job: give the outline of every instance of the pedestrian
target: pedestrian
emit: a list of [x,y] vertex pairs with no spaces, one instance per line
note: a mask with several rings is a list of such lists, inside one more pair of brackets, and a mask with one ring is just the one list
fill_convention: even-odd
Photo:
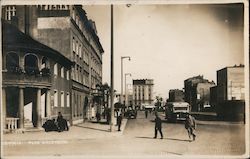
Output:
[[100,122],[101,118],[101,114],[98,112],[97,111],[96,116],[97,122]]
[[159,118],[158,113],[156,113],[155,116],[156,116],[155,121],[155,134],[154,138],[157,138],[157,133],[159,130],[161,137],[161,139],[163,139],[162,126],[162,121],[160,117]]
[[193,141],[195,141],[196,135],[194,133],[195,128],[196,130],[196,125],[195,118],[189,114],[187,114],[185,122],[185,127],[187,130],[188,135],[190,140],[192,135]]
[[121,131],[120,126],[121,128],[122,120],[122,114],[120,112],[120,114],[117,118],[118,131]]
[[145,118],[149,117],[148,116],[148,110],[145,110]]
[[58,126],[58,131],[60,132],[66,130],[68,131],[69,129],[67,122],[67,120],[63,118],[63,114],[62,116],[61,112],[58,112],[57,122]]

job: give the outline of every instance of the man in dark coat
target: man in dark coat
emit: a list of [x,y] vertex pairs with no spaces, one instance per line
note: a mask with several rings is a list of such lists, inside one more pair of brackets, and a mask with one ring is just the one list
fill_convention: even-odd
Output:
[[69,129],[67,122],[67,120],[63,118],[62,114],[60,113],[62,112],[58,112],[57,122],[58,124],[58,131],[60,132],[66,130],[68,131]]
[[192,135],[193,140],[194,142],[196,135],[194,133],[195,128],[196,130],[196,125],[195,118],[193,117],[189,114],[187,114],[185,122],[185,129],[186,127],[188,134],[190,140]]
[[120,114],[117,118],[118,131],[121,131],[120,126],[121,128],[122,120],[122,114]]
[[159,117],[157,113],[154,115],[156,116],[155,121],[155,134],[154,138],[157,138],[157,131],[159,131],[161,136],[161,139],[163,139],[162,126],[162,121],[160,117]]
[[149,117],[148,116],[148,110],[145,109],[145,118]]

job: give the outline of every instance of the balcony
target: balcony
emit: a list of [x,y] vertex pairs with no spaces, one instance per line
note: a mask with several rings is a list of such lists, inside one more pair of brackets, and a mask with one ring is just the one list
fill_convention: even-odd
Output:
[[17,86],[34,87],[42,87],[46,88],[51,87],[52,83],[51,76],[47,74],[31,74],[20,72],[4,72],[2,73],[3,77],[3,85],[10,86]]

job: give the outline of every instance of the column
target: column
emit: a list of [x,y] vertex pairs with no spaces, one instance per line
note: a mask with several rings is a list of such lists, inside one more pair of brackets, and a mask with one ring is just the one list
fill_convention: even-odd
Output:
[[19,88],[19,128],[22,129],[24,128],[24,88]]
[[20,64],[19,65],[22,70],[26,69],[25,68],[24,60],[24,56],[20,56]]
[[2,90],[2,117],[3,129],[5,129],[5,125],[6,115],[6,90],[4,89],[7,89],[3,87]]
[[42,125],[41,118],[41,90],[39,87],[37,90],[37,100],[36,105],[37,103],[36,107],[37,121],[37,126],[39,129]]
[[50,90],[48,89],[46,93],[46,117],[50,117],[51,115],[51,99]]

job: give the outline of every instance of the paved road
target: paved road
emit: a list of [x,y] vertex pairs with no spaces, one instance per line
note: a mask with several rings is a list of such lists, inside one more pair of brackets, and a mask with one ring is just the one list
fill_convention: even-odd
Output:
[[229,125],[198,125],[197,132],[197,140],[194,142],[189,142],[187,134],[183,124],[167,123],[163,123],[163,127],[164,139],[153,139],[154,133],[154,128],[153,115],[149,116],[149,118],[145,119],[143,111],[138,113],[138,118],[129,120],[123,135],[115,137],[109,137],[101,139],[93,139],[66,140],[60,143],[54,144],[42,143],[44,144],[33,144],[9,145],[4,147],[4,154],[11,156],[15,156],[19,155],[19,157],[27,154],[31,156],[38,155],[60,156],[77,155],[83,155],[87,158],[94,155],[103,156],[111,155],[134,156],[151,155],[155,157],[157,156],[188,155],[241,155],[245,152],[244,143],[244,125],[239,125],[235,124]]

